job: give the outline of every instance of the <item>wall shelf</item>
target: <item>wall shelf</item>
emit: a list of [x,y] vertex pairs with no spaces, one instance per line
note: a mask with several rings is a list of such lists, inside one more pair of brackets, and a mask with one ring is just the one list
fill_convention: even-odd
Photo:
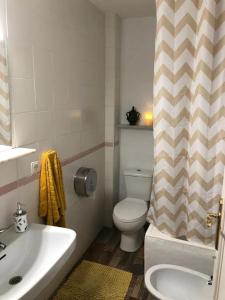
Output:
[[19,158],[33,153],[36,152],[36,149],[22,148],[14,148],[10,146],[0,146],[0,164],[14,159],[18,159]]
[[132,125],[124,124],[120,124],[119,123],[118,128],[122,129],[135,130],[146,130],[153,131],[153,126],[141,125]]

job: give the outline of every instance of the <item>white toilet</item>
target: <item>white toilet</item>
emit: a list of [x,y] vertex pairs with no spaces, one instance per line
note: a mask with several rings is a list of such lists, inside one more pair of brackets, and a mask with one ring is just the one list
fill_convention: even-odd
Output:
[[144,236],[144,225],[146,221],[146,217],[148,209],[148,205],[147,204],[150,200],[151,189],[152,175],[152,170],[134,169],[124,170],[125,181],[127,194],[127,198],[117,203],[114,209],[113,214],[113,218],[115,226],[121,231],[121,239],[120,248],[124,251],[130,252],[134,252],[139,249],[143,242]]

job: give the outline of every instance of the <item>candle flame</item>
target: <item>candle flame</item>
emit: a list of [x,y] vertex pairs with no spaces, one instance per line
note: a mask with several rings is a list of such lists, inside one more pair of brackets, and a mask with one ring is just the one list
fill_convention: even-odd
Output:
[[151,112],[146,112],[144,115],[144,124],[148,126],[152,126],[153,124],[153,113]]

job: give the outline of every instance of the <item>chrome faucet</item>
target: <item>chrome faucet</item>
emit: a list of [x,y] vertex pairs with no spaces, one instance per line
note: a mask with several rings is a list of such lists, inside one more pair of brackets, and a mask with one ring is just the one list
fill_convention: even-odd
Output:
[[5,249],[7,246],[6,244],[0,241],[0,251]]
[[[7,246],[6,243],[0,241],[0,251],[4,250],[4,248],[5,250]],[[12,225],[9,226],[5,228],[0,229],[0,234],[4,232],[9,229]]]
[[208,281],[208,285],[212,285],[213,283],[213,276],[210,276],[210,279]]

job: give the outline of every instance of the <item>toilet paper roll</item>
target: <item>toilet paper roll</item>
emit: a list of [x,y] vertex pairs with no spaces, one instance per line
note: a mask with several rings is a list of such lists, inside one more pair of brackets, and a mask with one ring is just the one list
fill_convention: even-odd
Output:
[[82,167],[80,168],[79,168],[75,176],[74,177],[74,187],[76,194],[82,197],[88,197],[92,195],[95,191],[97,186],[97,174],[95,170],[91,168],[88,168]]

